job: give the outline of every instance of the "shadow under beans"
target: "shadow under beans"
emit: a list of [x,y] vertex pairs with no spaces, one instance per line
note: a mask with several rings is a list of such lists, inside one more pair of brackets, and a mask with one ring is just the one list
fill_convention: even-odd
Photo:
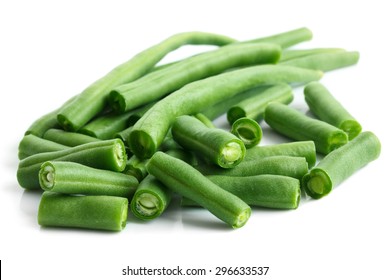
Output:
[[233,228],[222,221],[219,220],[206,210],[207,209],[191,207],[181,208],[182,216],[182,222],[184,227],[195,228],[193,227],[199,228],[206,229],[204,228],[215,230],[225,231],[229,231]]

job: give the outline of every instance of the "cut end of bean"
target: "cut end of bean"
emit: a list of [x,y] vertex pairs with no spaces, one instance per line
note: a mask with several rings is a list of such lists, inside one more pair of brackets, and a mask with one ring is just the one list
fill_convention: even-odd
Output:
[[40,170],[39,175],[39,182],[42,189],[45,190],[50,191],[53,187],[55,183],[55,170],[53,166],[50,162],[45,162]]
[[121,217],[120,228],[117,230],[122,230],[126,227],[128,214],[128,201],[125,201],[127,202],[123,204],[121,213]]
[[221,167],[226,168],[231,168],[235,166],[241,162],[245,156],[245,147],[243,142],[239,140],[235,141],[232,141],[226,144],[223,148],[220,154],[221,154],[220,159],[219,157],[218,163]]
[[348,136],[345,132],[341,131],[339,131],[334,133],[333,133],[328,140],[328,149],[327,153],[329,153],[334,150],[348,143]]
[[227,118],[230,125],[231,125],[237,120],[241,118],[246,117],[246,113],[242,108],[238,107],[232,107],[228,110],[227,114]]
[[126,108],[125,99],[121,96],[119,92],[115,91],[112,91],[109,95],[108,101],[111,107],[114,111],[119,113],[120,111],[121,113],[125,112]]
[[306,174],[303,178],[303,187],[308,195],[313,198],[318,199],[330,193],[332,189],[332,182],[330,178],[323,170],[317,169],[312,169],[310,173]]
[[354,138],[358,135],[359,135],[362,130],[362,128],[360,124],[355,120],[346,120],[348,121],[344,121],[340,126],[340,130],[341,129],[346,132],[348,136],[348,140],[352,140]]
[[260,126],[255,120],[248,118],[244,117],[244,118],[237,119],[233,124],[232,127],[231,132],[235,135],[240,139],[242,140],[246,148],[251,148],[259,144],[261,140],[262,136],[262,130]]
[[73,123],[70,121],[68,119],[65,115],[59,114],[57,116],[57,120],[58,122],[65,131],[76,131],[76,129]]
[[247,208],[241,213],[240,214],[235,222],[232,226],[234,228],[240,228],[244,226],[250,217],[251,215],[251,208]]
[[154,195],[145,191],[132,200],[132,211],[136,217],[137,217],[144,220],[151,219],[155,218],[156,214],[160,213],[161,212],[162,204],[160,200]]
[[156,151],[156,145],[151,137],[146,133],[142,131],[137,130],[133,130],[130,135],[128,144],[129,142],[130,149],[138,158],[143,159],[150,158]]
[[126,149],[122,141],[118,139],[118,141],[115,145],[114,150],[115,162],[118,168],[118,171],[122,171],[124,170],[126,166],[127,158]]

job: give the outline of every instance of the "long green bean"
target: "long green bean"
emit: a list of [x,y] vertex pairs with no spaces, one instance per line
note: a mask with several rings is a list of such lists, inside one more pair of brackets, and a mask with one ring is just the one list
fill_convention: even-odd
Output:
[[49,140],[43,139],[34,135],[35,134],[28,134],[23,137],[19,144],[18,149],[18,158],[21,160],[35,154],[39,154],[39,153],[55,151],[63,150],[69,148],[69,147]]
[[52,129],[47,130],[43,136],[43,138],[54,142],[62,144],[67,146],[72,147],[88,143],[100,141],[100,139],[79,133],[75,132],[71,132],[65,131],[61,129],[56,129],[52,128]]
[[283,50],[279,62],[282,62],[287,61],[291,59],[299,58],[311,55],[325,53],[330,53],[334,52],[345,51],[344,49],[340,48],[315,48],[313,49],[291,49]]

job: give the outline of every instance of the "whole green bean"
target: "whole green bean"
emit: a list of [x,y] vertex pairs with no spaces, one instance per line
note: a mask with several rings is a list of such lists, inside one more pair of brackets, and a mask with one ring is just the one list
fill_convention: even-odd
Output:
[[233,96],[243,91],[254,87],[261,84],[279,83],[306,82],[321,79],[322,72],[288,66],[274,65],[260,65],[221,74],[188,84],[157,103],[149,110],[145,114],[134,126],[129,138],[130,148],[133,153],[141,158],[149,158],[154,154],[164,139],[175,118],[181,115],[190,115],[201,111],[207,106],[211,106],[225,99]]
[[336,69],[353,65],[357,63],[359,59],[359,52],[353,51],[336,51],[338,52],[321,53],[309,55],[288,60],[280,63],[282,65],[287,65],[305,68],[324,71],[324,72],[334,70]]
[[88,143],[58,151],[36,154],[24,159],[19,162],[17,173],[17,179],[21,187],[28,189],[38,189],[40,188],[38,175],[41,164],[47,161],[70,161],[101,169],[105,169],[119,172],[123,171],[126,165],[127,157],[124,145],[122,141],[118,139],[114,139]]
[[[243,177],[234,177],[218,175],[205,176],[210,180],[222,188],[239,197],[250,206],[257,206],[278,209],[295,209],[299,206],[300,198],[300,181],[297,179],[285,176],[275,175],[262,175]],[[183,197],[181,203],[182,206],[197,206],[197,204],[185,197]]]
[[316,152],[315,145],[313,141],[298,141],[292,142],[287,143],[277,144],[262,146],[258,146],[248,149],[244,160],[247,161],[255,160],[266,157],[277,156],[286,156],[305,157],[309,169],[315,165],[316,161]]
[[206,159],[224,168],[232,168],[240,163],[245,156],[246,149],[243,141],[234,135],[222,129],[216,128],[210,128],[194,117],[184,115],[177,118],[171,128],[173,139],[184,148],[193,151],[197,153]]
[[116,86],[133,81],[144,75],[159,61],[168,53],[186,44],[200,44],[223,45],[236,41],[228,37],[209,33],[199,32],[187,32],[174,35],[159,43],[139,53],[131,59],[115,68],[106,75],[98,80],[88,87],[71,103],[61,108],[57,116],[58,121],[65,130],[76,131],[82,127],[96,115],[103,110],[109,92]]
[[357,122],[353,116],[346,110],[340,102],[335,99],[333,95],[329,92],[327,88],[321,84],[317,82],[312,82],[305,86],[304,90],[304,94],[305,100],[308,105],[310,109],[319,119],[337,127],[346,132],[348,136],[349,140],[351,140],[355,137],[361,132],[362,128],[359,122]]
[[226,46],[212,51],[197,55],[181,61],[167,68],[149,74],[137,80],[127,84],[121,85],[113,89],[110,94],[109,101],[115,111],[124,112],[156,100],[176,90],[189,83],[211,76],[221,73],[230,68],[259,64],[272,64],[277,62],[280,56],[281,51],[279,45],[261,43],[259,44],[235,44]]
[[130,204],[130,208],[133,214],[138,218],[144,220],[151,220],[156,218],[162,214],[170,203],[172,196],[172,191],[166,187],[152,175],[148,175],[140,184],[135,193],[132,199]]
[[67,146],[72,147],[88,143],[100,141],[100,139],[79,133],[75,132],[71,132],[65,131],[61,129],[56,129],[52,128],[52,129],[47,130],[43,136],[43,138],[54,142],[62,144]]
[[35,134],[28,134],[23,137],[19,144],[18,149],[18,158],[21,160],[35,154],[39,154],[39,153],[55,151],[63,150],[69,148],[69,147],[49,140],[43,139],[34,135]]
[[315,48],[311,49],[291,49],[283,50],[282,53],[281,57],[279,61],[280,62],[289,61],[287,60],[304,57],[309,55],[325,53],[330,53],[334,52],[345,51],[344,49],[338,48]]
[[44,192],[39,205],[38,216],[38,222],[41,226],[68,227],[116,231],[120,231],[125,228],[127,220],[128,208],[128,200],[122,197],[106,196],[74,196],[52,192]]
[[97,169],[73,162],[51,161],[42,163],[39,173],[39,182],[42,189],[46,191],[50,191],[68,194],[99,195],[104,195],[131,198],[135,191],[138,185],[138,181],[135,177],[117,172],[113,171]]
[[308,165],[304,157],[282,156],[272,156],[268,157],[260,158],[248,161],[244,160],[239,165],[234,168],[228,169],[224,169],[202,164],[197,165],[196,167],[202,174],[207,175],[219,175],[239,177],[244,176],[253,176],[266,174],[279,175],[291,177],[295,178],[300,179],[308,172]]
[[287,84],[280,84],[271,87],[265,88],[256,95],[250,98],[245,99],[231,107],[227,112],[227,118],[229,123],[232,124],[238,119],[244,117],[251,118],[259,122],[263,117],[266,106],[271,102],[278,102],[288,104],[292,102],[294,96],[293,95],[292,88]]
[[283,104],[274,102],[268,105],[265,112],[265,120],[268,125],[276,131],[293,139],[298,140],[312,140],[315,144],[317,152],[327,154],[345,144],[348,142],[348,137],[345,132],[329,124],[319,120],[311,118],[293,108]]
[[232,124],[231,133],[235,135],[241,140],[242,140],[244,144],[247,149],[254,147],[260,143],[262,136],[262,130],[258,122],[252,119],[245,117],[243,117],[238,119]]
[[349,177],[355,172],[370,162],[378,158],[381,150],[381,145],[379,139],[371,132],[363,132],[345,145],[334,151],[323,158],[316,167],[315,167],[307,174],[302,178],[302,185],[306,193],[313,198],[318,199],[330,193],[333,188]]
[[193,200],[203,207],[207,209],[217,217],[234,228],[239,228],[245,225],[251,214],[251,210],[249,206],[238,197],[224,190],[212,182],[191,166],[183,161],[170,156],[161,152],[156,152],[147,164],[147,170],[167,187],[176,192]]

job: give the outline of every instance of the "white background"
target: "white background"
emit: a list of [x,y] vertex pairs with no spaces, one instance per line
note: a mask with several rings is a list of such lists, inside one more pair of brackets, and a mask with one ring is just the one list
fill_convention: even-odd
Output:
[[[150,268],[172,267],[201,268],[215,271],[216,266],[270,266],[269,275],[260,277],[217,277],[212,275],[186,278],[200,279],[390,279],[389,264],[390,252],[388,159],[389,87],[389,54],[388,27],[390,23],[385,1],[200,1],[62,1],[16,1],[1,1],[0,8],[0,67],[2,107],[1,112],[0,254],[2,279],[126,279],[130,276],[121,276],[123,268],[144,266]],[[17,146],[25,130],[35,119],[57,107],[117,65],[142,50],[175,33],[196,30],[220,33],[242,40],[250,39],[301,27],[309,27],[314,33],[313,40],[296,47],[339,47],[360,51],[361,58],[357,66],[327,73],[322,81],[362,124],[365,130],[371,130],[377,134],[383,145],[381,157],[361,170],[334,190],[329,196],[317,201],[304,199],[298,209],[293,211],[281,211],[254,209],[252,216],[245,227],[234,231],[203,210],[181,210],[176,201],[160,219],[147,223],[139,222],[130,216],[126,229],[119,233],[105,233],[93,231],[39,228],[36,219],[40,193],[23,191],[16,182]],[[288,141],[271,132],[264,126],[264,144]],[[302,99],[302,89],[298,88],[292,106],[303,111],[308,110]],[[184,48],[177,56],[194,53],[202,48]],[[152,279],[152,277],[140,276],[130,279]]]

